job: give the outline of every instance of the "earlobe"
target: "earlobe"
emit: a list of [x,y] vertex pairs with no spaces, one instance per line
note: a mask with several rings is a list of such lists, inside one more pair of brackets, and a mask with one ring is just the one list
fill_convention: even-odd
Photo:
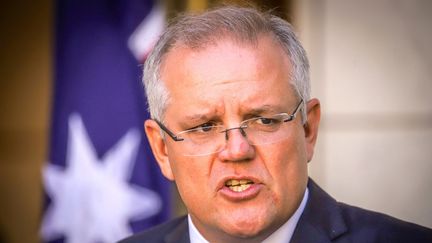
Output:
[[320,121],[321,110],[320,109],[320,102],[318,99],[314,98],[310,100],[309,100],[307,104],[307,121],[305,125],[304,126],[305,136],[306,148],[307,158],[308,162],[311,161],[314,153],[314,149],[316,142],[318,134],[318,130]]
[[174,181],[174,174],[173,176],[171,165],[168,157],[166,145],[165,141],[160,132],[160,129],[156,122],[152,120],[147,120],[144,124],[144,128],[152,150],[154,156],[160,168],[163,175],[168,179]]

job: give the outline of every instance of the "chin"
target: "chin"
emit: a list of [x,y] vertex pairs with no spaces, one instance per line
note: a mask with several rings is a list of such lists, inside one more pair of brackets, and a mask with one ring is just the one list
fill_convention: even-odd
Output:
[[247,243],[258,243],[263,241],[263,240],[269,236],[268,230],[266,230],[262,227],[260,225],[254,224],[249,224],[247,225],[242,225],[238,227],[232,226],[234,227],[225,228],[224,233],[227,235],[223,238],[225,238],[224,242]]
[[253,237],[259,234],[262,230],[262,228],[258,226],[253,224],[248,224],[250,225],[244,225],[231,227],[228,229],[226,230],[229,231],[225,233],[229,233],[227,234],[235,236],[242,238],[246,238]]
[[[240,238],[254,238],[260,235],[262,235],[265,230],[268,226],[262,219],[264,219],[262,217],[258,216],[254,216],[252,217],[230,218],[232,219],[225,221],[231,223],[227,224],[225,223],[223,228],[225,232],[229,235],[234,236]],[[259,220],[256,219],[261,219]]]

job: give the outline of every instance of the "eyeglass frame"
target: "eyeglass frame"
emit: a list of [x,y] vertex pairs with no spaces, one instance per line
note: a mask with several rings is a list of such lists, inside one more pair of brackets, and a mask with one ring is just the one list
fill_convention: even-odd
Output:
[[[163,123],[156,119],[153,119],[165,133],[166,133],[176,142],[184,141],[184,138],[182,138],[175,134],[163,124]],[[288,122],[294,120],[299,110],[301,110],[300,108],[301,104],[305,101],[302,98],[294,110],[289,116],[287,119],[283,120],[283,122]],[[225,133],[226,137],[227,138],[228,138],[227,133],[228,131],[238,129],[240,130],[243,136],[246,136],[246,132],[243,130],[247,128],[247,125],[242,125],[237,127],[227,128],[225,130],[221,131],[221,133]],[[177,133],[182,133],[186,131],[191,130],[189,129]],[[279,114],[275,114],[275,115],[288,114],[286,113],[280,113]],[[241,122],[242,123],[249,120],[250,119],[248,119]]]

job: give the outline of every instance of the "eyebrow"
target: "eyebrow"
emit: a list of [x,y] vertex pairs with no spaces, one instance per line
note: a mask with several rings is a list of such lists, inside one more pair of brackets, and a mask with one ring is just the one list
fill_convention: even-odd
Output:
[[271,105],[263,105],[263,106],[255,108],[249,108],[245,110],[247,114],[259,115],[262,114],[271,113],[275,113],[280,112],[280,111],[279,107]]
[[[278,113],[282,112],[280,108],[280,107],[272,105],[262,105],[262,106],[255,108],[244,108],[242,112],[246,115],[258,115],[267,114]],[[196,113],[198,114],[189,114],[185,115],[185,120],[194,122],[203,121],[207,121],[213,119],[218,115],[214,114],[210,114],[212,113],[207,114],[203,113],[203,114]]]
[[205,114],[187,114],[185,117],[186,119],[191,120],[203,120],[207,118],[209,116]]

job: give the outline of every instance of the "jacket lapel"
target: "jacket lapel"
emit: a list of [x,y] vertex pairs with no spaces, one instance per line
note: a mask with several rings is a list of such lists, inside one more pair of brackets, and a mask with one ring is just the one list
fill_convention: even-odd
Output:
[[331,242],[343,234],[347,232],[347,227],[341,213],[337,202],[329,195],[325,192],[310,178],[308,183],[309,195],[309,199],[302,215],[300,218],[291,240],[292,243],[309,242],[324,243]]
[[166,243],[190,243],[189,233],[187,217],[185,216],[183,220],[169,233],[166,235],[165,240]]

